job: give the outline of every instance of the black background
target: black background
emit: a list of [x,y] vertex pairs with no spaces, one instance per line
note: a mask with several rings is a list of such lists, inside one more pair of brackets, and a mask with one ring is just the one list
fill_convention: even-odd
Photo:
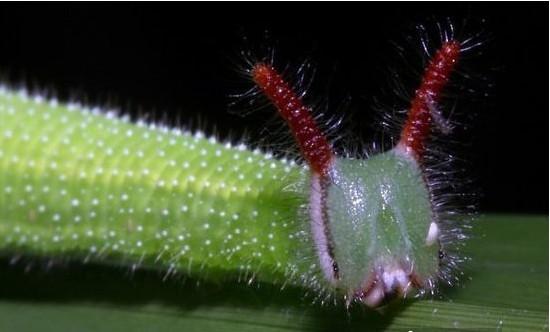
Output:
[[[174,125],[191,123],[215,130],[222,136],[250,133],[251,137],[261,135],[262,116],[239,117],[227,111],[231,93],[242,92],[249,84],[236,69],[240,50],[264,44],[274,46],[277,63],[297,64],[308,58],[317,71],[310,92],[322,106],[345,106],[357,122],[368,122],[374,98],[388,88],[387,69],[392,66],[395,52],[389,41],[399,41],[412,32],[415,24],[449,17],[455,22],[464,22],[484,33],[483,56],[472,60],[471,68],[491,83],[495,88],[481,88],[473,98],[479,106],[464,110],[476,115],[469,118],[464,155],[472,178],[482,194],[479,199],[481,211],[497,212],[546,213],[548,206],[548,3],[436,4],[378,4],[358,3],[244,4],[196,3],[192,4],[136,5],[13,5],[0,7],[0,70],[6,81],[57,95],[62,99],[75,98],[94,104],[118,106],[131,114],[147,112],[155,119]],[[408,82],[403,82],[404,87],[415,90]],[[250,42],[242,42],[245,35]]]

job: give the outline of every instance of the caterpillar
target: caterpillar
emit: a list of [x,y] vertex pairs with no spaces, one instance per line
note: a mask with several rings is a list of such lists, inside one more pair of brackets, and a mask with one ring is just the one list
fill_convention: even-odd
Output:
[[248,72],[260,92],[269,99],[292,132],[305,163],[276,158],[270,153],[220,141],[204,135],[127,119],[108,112],[72,103],[64,103],[4,88],[0,92],[0,249],[3,255],[25,254],[34,257],[54,257],[77,261],[112,262],[133,267],[145,266],[213,281],[232,279],[294,285],[315,291],[323,301],[330,298],[376,307],[394,298],[435,292],[439,279],[452,283],[453,276],[448,271],[461,260],[450,249],[450,243],[464,238],[459,226],[446,227],[446,216],[439,211],[425,171],[424,161],[432,128],[443,126],[438,104],[461,53],[468,45],[448,36],[429,61],[411,104],[398,142],[394,148],[365,158],[340,156],[317,124],[312,111],[277,70],[269,62],[256,62]]

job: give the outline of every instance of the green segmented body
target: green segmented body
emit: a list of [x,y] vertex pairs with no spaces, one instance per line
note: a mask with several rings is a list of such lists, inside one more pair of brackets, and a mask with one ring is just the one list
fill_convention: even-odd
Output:
[[25,94],[2,90],[0,97],[0,249],[7,254],[20,253],[39,256],[68,258],[78,260],[104,260],[156,267],[212,280],[229,275],[245,275],[269,282],[286,281],[292,276],[309,283],[316,278],[315,255],[306,232],[307,224],[300,212],[308,199],[304,184],[309,171],[292,163],[274,159],[269,155],[205,138],[200,134],[194,135],[141,124],[133,124],[114,116],[72,105],[68,106],[29,97]]
[[8,255],[20,252],[27,255],[113,262],[134,266],[146,265],[209,280],[218,280],[230,276],[276,283],[301,285],[319,292],[318,299],[325,299],[325,291],[342,296],[347,303],[359,302],[375,308],[396,293],[406,297],[412,288],[433,292],[437,277],[449,280],[442,265],[454,267],[455,254],[447,255],[446,251],[452,239],[463,239],[461,231],[449,228],[438,202],[433,199],[429,181],[423,165],[427,142],[433,123],[438,121],[437,103],[461,52],[461,44],[453,39],[444,42],[426,68],[420,88],[416,92],[399,141],[392,149],[364,159],[339,157],[318,126],[310,109],[271,65],[258,63],[250,71],[252,79],[273,104],[288,125],[310,169],[273,159],[271,155],[249,150],[243,145],[221,144],[198,133],[194,135],[143,124],[133,124],[110,113],[70,106],[0,89],[0,250]]

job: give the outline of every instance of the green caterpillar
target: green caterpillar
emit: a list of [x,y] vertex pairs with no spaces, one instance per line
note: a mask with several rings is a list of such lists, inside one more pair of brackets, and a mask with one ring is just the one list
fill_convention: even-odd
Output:
[[416,288],[422,292],[434,290],[436,280],[444,274],[441,263],[449,257],[444,248],[450,235],[444,231],[423,172],[422,162],[426,138],[432,125],[440,120],[435,111],[441,89],[445,86],[460,52],[461,44],[449,39],[433,57],[413,102],[398,145],[391,150],[366,159],[339,158],[315,123],[309,110],[270,65],[259,63],[249,70],[260,90],[272,101],[289,125],[308,165],[273,158],[271,154],[240,145],[224,144],[199,132],[194,134],[143,123],[133,123],[112,114],[71,104],[65,105],[5,89],[0,92],[0,247],[4,255],[19,253],[41,257],[59,257],[73,260],[123,263],[130,266],[147,266],[210,280],[243,279],[279,284],[288,283],[343,298],[347,303],[360,302],[375,307],[396,293],[406,295]]
[[[305,200],[299,189],[291,188],[304,177],[306,170],[290,162],[276,160],[258,151],[248,151],[242,146],[223,145],[198,133],[194,135],[145,125],[135,125],[114,116],[106,116],[78,107],[46,102],[4,90],[0,96],[1,166],[1,221],[2,247],[37,255],[52,255],[70,258],[119,259],[141,264],[162,267],[210,278],[218,278],[233,270],[253,274],[263,281],[274,282],[286,275],[288,271],[303,272],[304,267],[294,263],[298,250],[309,249],[306,243],[297,240],[303,230],[299,224],[296,212]],[[260,266],[271,273],[255,271]]]

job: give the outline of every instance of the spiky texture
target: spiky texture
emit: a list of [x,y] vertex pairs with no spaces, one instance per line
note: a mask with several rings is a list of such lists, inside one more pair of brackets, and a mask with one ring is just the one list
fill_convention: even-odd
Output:
[[311,111],[292,88],[272,66],[260,63],[249,71],[261,91],[270,99],[287,122],[309,168],[273,158],[271,154],[205,137],[201,132],[189,133],[139,122],[135,124],[110,113],[73,104],[65,105],[5,89],[0,90],[0,249],[7,255],[25,255],[159,268],[169,275],[179,273],[213,281],[232,279],[299,285],[314,292],[321,302],[334,298],[376,306],[395,293],[406,295],[415,287],[422,294],[435,292],[438,277],[451,284],[456,278],[455,268],[463,259],[458,250],[465,235],[448,205],[447,195],[454,194],[444,166],[434,164],[436,154],[428,143],[435,123],[442,130],[438,110],[439,100],[461,51],[459,42],[447,39],[428,65],[396,147],[367,158],[337,155],[333,152],[327,135],[320,130]]

